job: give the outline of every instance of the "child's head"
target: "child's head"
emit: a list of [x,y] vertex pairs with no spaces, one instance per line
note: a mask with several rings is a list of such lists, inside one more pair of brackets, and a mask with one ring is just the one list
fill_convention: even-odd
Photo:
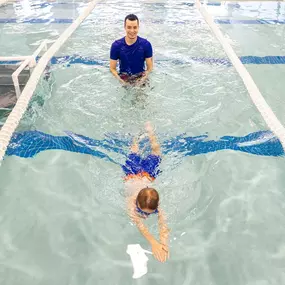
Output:
[[138,194],[137,199],[137,203],[140,209],[148,213],[151,213],[157,209],[159,202],[159,195],[157,191],[153,188],[143,188]]

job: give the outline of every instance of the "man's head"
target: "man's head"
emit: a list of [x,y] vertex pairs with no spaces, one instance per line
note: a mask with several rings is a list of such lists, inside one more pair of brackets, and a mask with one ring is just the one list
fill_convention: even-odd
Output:
[[133,14],[130,14],[125,17],[125,20],[124,25],[126,32],[126,36],[131,40],[133,40],[137,38],[137,36],[139,28],[139,20],[137,16]]
[[153,213],[157,208],[159,203],[159,195],[157,191],[153,188],[144,188],[138,193],[137,200],[137,204],[140,209],[145,212],[151,214],[149,213]]

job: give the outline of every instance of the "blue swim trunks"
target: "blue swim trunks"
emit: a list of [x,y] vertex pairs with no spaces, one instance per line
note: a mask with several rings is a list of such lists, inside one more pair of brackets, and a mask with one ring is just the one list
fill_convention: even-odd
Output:
[[146,157],[147,158],[142,158],[139,154],[135,153],[130,153],[132,154],[129,154],[127,159],[125,163],[122,167],[123,170],[126,175],[126,176],[139,174],[144,173],[148,173],[151,178],[156,178],[161,171],[158,168],[161,161],[161,157],[157,155],[151,154]]

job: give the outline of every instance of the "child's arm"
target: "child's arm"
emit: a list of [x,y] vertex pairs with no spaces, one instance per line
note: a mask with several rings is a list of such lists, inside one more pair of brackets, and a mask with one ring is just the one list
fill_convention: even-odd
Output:
[[141,218],[140,218],[134,213],[135,209],[134,210],[135,206],[134,199],[135,198],[131,197],[127,199],[128,214],[131,219],[136,225],[139,230],[142,234],[147,240],[150,244],[154,243],[156,241],[154,237],[151,235],[146,226],[142,223]]
[[165,245],[167,248],[168,250],[168,243],[169,233],[170,231],[168,227],[167,227],[165,214],[164,213],[161,209],[159,209],[158,220],[159,226],[159,230],[160,240],[161,244]]
[[149,137],[150,143],[151,145],[152,153],[158,156],[161,156],[160,144],[159,144],[154,132],[153,128],[150,122],[146,122],[145,125],[145,130],[146,130]]
[[156,259],[157,259],[162,262],[166,261],[168,253],[165,245],[161,244],[151,235],[146,226],[142,223],[141,218],[140,218],[133,212],[135,211],[134,206],[134,201],[132,197],[128,199],[128,213],[132,221],[134,222],[141,233],[146,239],[149,242],[152,247],[152,251]]

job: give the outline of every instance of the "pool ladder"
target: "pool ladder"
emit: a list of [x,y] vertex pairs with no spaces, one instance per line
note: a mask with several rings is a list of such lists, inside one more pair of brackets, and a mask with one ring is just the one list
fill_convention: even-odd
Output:
[[4,123],[3,121],[9,114],[15,105],[17,100],[20,96],[22,91],[27,83],[32,73],[33,68],[36,66],[36,62],[37,58],[42,50],[47,50],[47,40],[44,40],[34,53],[33,55],[29,56],[24,56],[0,57],[1,64],[0,65],[0,126]]
[[[12,64],[7,64],[3,65],[0,65],[0,125],[1,125],[5,122],[2,122],[9,114],[13,108],[17,101],[16,91],[12,77],[12,74],[16,71],[19,66],[20,65]],[[23,89],[30,77],[31,71],[29,68],[25,68],[18,76],[19,88]]]

